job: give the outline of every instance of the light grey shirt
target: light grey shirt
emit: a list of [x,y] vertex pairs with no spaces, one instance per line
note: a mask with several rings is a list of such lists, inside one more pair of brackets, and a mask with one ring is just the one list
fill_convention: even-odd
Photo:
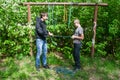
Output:
[[[81,36],[79,35],[83,34],[83,28],[81,27],[77,27],[77,29],[75,31],[74,35],[77,36]],[[74,38],[73,43],[75,43],[79,44],[81,40],[79,39],[75,39]]]

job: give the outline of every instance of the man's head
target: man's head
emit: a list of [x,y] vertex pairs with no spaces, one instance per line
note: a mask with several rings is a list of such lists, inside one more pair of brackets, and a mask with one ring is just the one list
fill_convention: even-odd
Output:
[[79,19],[75,19],[74,22],[74,24],[77,28],[80,24],[80,23]]
[[44,12],[39,14],[41,15],[40,16],[43,20],[47,20],[48,18],[48,14]]

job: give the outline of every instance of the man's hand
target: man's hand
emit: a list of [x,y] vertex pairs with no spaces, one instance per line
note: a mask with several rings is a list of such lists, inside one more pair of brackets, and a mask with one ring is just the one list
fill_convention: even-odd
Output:
[[72,35],[71,39],[72,38],[73,39],[77,36]]
[[49,31],[48,35],[53,36],[53,33],[50,33]]

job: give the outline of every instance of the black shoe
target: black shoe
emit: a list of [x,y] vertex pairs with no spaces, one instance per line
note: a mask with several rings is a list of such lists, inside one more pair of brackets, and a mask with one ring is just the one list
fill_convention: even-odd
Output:
[[37,70],[39,73],[40,69],[41,68],[36,68],[36,72]]
[[80,68],[75,67],[73,70],[75,72],[80,71]]
[[47,69],[51,69],[50,68],[48,65],[46,65],[44,66],[43,67],[43,68]]

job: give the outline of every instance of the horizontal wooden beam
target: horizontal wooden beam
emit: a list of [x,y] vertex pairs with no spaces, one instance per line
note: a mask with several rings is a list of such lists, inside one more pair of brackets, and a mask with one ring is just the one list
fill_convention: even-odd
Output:
[[56,5],[61,6],[61,5],[74,6],[97,6],[95,5],[100,6],[108,6],[108,4],[106,3],[84,3],[70,2],[24,2],[23,5]]

